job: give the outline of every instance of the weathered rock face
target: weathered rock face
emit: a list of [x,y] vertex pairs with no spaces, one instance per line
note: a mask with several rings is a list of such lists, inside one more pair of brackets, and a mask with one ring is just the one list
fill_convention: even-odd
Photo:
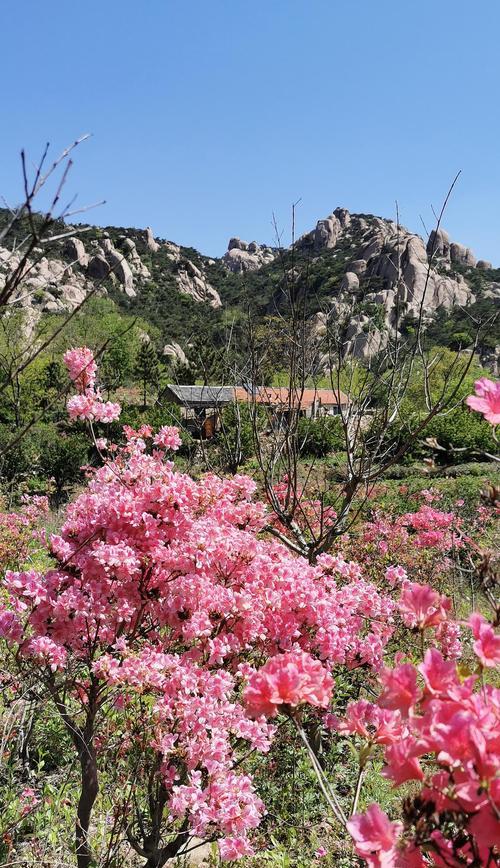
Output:
[[[432,257],[433,261],[439,259],[443,259],[449,262],[470,267],[477,267],[477,261],[471,250],[464,245],[454,242],[450,242],[449,235],[441,227],[438,231],[432,230],[429,236],[426,251],[429,257]],[[480,267],[488,267],[488,264]]]
[[437,230],[432,230],[429,237],[426,251],[429,257],[440,257],[448,259],[450,258],[450,242],[449,235],[441,228]]
[[78,263],[82,268],[86,268],[88,264],[89,258],[88,254],[81,239],[76,237],[72,237],[67,240],[65,247],[65,252],[68,257]]
[[120,242],[119,247],[121,252],[123,251],[131,271],[137,277],[146,279],[150,277],[150,272],[146,265],[143,263],[139,254],[134,240],[123,235],[119,240]]
[[[328,217],[318,222],[314,230],[303,236],[297,243],[299,247],[317,256],[326,250],[340,250],[343,256],[352,251],[352,259],[348,261],[331,300],[331,313],[334,319],[345,323],[345,345],[358,357],[367,358],[383,349],[396,325],[396,308],[418,318],[421,311],[428,319],[440,306],[449,309],[457,305],[465,306],[474,302],[475,297],[465,277],[454,269],[455,264],[469,268],[490,268],[492,264],[484,261],[477,262],[471,250],[463,245],[452,242],[444,229],[430,233],[427,247],[421,238],[393,222],[374,217],[358,217],[338,208]],[[500,290],[490,283],[488,291],[496,298],[500,297]],[[319,321],[312,320],[313,333],[319,336],[321,331]],[[369,311],[368,315],[359,314],[360,305]]]
[[357,274],[349,271],[344,276],[341,282],[340,287],[340,292],[344,292],[351,293],[357,291],[359,288],[359,278]]
[[209,303],[211,307],[216,308],[221,307],[221,300],[218,293],[206,278],[203,272],[188,259],[179,260],[176,279],[178,288],[180,292],[193,298],[197,301]]
[[[39,255],[38,258],[30,259],[26,262],[21,280],[11,302],[25,309],[27,314],[26,321],[31,328],[42,312],[59,313],[72,310],[83,301],[91,285],[81,269],[75,270],[73,266],[61,259]],[[21,260],[20,255],[5,248],[0,248],[0,289],[4,286],[9,276],[19,268]],[[70,250],[72,262],[76,265],[75,252],[81,253],[81,249],[78,244]]]
[[232,237],[228,244],[228,249],[222,260],[224,265],[231,271],[235,273],[240,273],[257,270],[263,266],[272,262],[276,255],[275,251],[269,247],[261,245],[254,241],[248,243],[236,237]]
[[471,267],[475,267],[477,261],[470,249],[461,244],[455,243],[450,244],[450,257],[452,262]]
[[159,245],[154,238],[151,228],[147,227],[145,231],[146,239],[146,246],[151,252],[156,253],[159,249]]
[[348,270],[353,273],[359,276],[365,274],[367,266],[367,261],[364,259],[353,260],[349,265]]
[[320,251],[324,249],[331,249],[335,247],[340,234],[342,230],[342,224],[334,212],[328,217],[318,221],[315,228],[312,232],[307,233],[298,240],[297,246],[302,247],[311,247],[316,251]]
[[[313,264],[320,259],[318,271],[327,287],[323,292],[320,282],[318,294],[325,308],[310,318],[310,329],[319,346],[329,323],[334,322],[342,328],[346,347],[363,359],[383,349],[397,327],[396,313],[429,317],[440,307],[466,306],[474,301],[478,283],[482,299],[499,300],[500,281],[486,272],[491,269],[491,262],[476,260],[470,248],[452,241],[444,228],[430,234],[427,244],[417,235],[391,221],[371,216],[350,214],[345,208],[337,208],[296,242],[297,257],[293,268],[287,268],[287,278],[301,288],[303,260]],[[277,249],[235,237],[230,239],[227,251],[220,260],[194,255],[170,241],[157,242],[149,226],[144,230],[127,230],[127,234],[89,228],[89,233],[76,237],[77,228],[68,227],[72,237],[55,243],[48,253],[42,247],[34,252],[35,259],[28,263],[16,299],[35,320],[42,312],[55,313],[72,310],[83,301],[91,289],[104,294],[110,283],[131,297],[141,292],[146,281],[150,290],[157,281],[171,288],[173,281],[179,291],[199,303],[218,308],[222,305],[217,283],[222,265],[231,272],[242,274],[270,266],[270,277],[275,281]],[[0,288],[8,275],[20,262],[19,253],[0,247]],[[182,345],[172,341],[165,345],[165,354],[183,364],[187,361]],[[474,267],[483,273],[471,275]],[[242,294],[246,283],[241,280]]]
[[110,269],[107,261],[104,255],[96,254],[89,260],[88,267],[88,273],[89,277],[99,280],[105,279],[109,274]]
[[188,360],[186,355],[184,351],[180,345],[177,342],[173,341],[164,346],[163,351],[163,355],[173,360],[175,364],[188,365]]

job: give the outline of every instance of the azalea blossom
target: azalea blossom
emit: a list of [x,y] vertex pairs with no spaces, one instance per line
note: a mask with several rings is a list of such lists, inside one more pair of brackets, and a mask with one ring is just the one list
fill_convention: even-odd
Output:
[[399,601],[399,609],[406,626],[422,630],[428,627],[437,625],[446,618],[451,606],[451,601],[427,585],[406,581],[403,585],[402,591]]
[[387,816],[377,804],[371,804],[364,814],[355,814],[347,823],[347,828],[355,843],[356,853],[366,861],[368,868],[396,868],[398,856],[396,848],[397,839],[402,829],[402,824],[397,822],[391,822]]
[[162,426],[159,430],[157,434],[155,435],[153,440],[154,444],[174,451],[178,449],[182,442],[178,428],[171,426]]
[[305,703],[318,707],[326,707],[330,701],[333,685],[333,680],[330,674],[320,662],[307,653],[292,651],[272,658],[257,672],[252,675],[244,692],[244,700],[248,713],[253,717],[264,715],[275,718],[279,705],[294,706]]
[[492,425],[496,425],[500,424],[500,381],[495,382],[485,377],[477,380],[474,385],[476,394],[466,397],[466,404],[472,409],[482,414],[487,421]]
[[64,354],[63,359],[71,379],[74,383],[78,391],[82,393],[93,388],[96,379],[97,365],[92,352],[88,347],[72,348]]
[[500,665],[500,634],[496,633],[492,625],[488,623],[484,617],[477,613],[475,613],[470,616],[468,623],[472,630],[475,641],[473,647],[475,653],[484,667],[489,668]]

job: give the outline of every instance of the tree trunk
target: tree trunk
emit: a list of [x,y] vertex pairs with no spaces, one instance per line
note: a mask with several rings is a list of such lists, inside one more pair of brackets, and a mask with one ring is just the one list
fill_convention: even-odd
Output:
[[81,788],[77,812],[76,829],[76,851],[78,868],[90,868],[92,862],[89,841],[89,828],[92,809],[98,793],[98,774],[95,749],[91,741],[79,748],[79,754],[81,773]]

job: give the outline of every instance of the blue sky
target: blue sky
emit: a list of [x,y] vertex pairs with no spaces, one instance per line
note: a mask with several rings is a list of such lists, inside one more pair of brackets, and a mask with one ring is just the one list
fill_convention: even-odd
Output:
[[221,256],[231,235],[273,243],[272,212],[289,243],[291,202],[301,198],[296,221],[299,234],[338,206],[393,218],[397,198],[403,224],[421,232],[420,216],[432,228],[432,206],[438,208],[457,169],[463,172],[444,221],[454,240],[468,244],[480,256],[500,264],[500,52],[500,3],[496,0],[292,0],[78,0],[4,0],[1,13],[2,109],[0,124],[0,192],[12,202],[20,198],[19,150],[24,146],[34,160],[47,139],[55,151],[84,131],[94,135],[78,152],[68,189],[82,204],[105,198],[108,204],[88,215],[91,223],[153,227],[155,234]]

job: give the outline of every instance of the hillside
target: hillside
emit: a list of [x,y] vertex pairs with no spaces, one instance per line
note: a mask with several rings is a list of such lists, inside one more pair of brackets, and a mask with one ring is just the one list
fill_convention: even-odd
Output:
[[[331,319],[343,323],[345,344],[356,357],[368,358],[382,350],[395,326],[395,310],[404,315],[402,328],[408,330],[423,307],[430,339],[450,347],[466,346],[472,340],[478,322],[483,322],[500,303],[500,269],[484,261],[477,261],[469,248],[451,241],[444,230],[432,233],[426,245],[422,238],[391,221],[338,208],[290,248],[281,250],[232,237],[226,253],[218,259],[208,258],[197,251],[154,236],[150,228],[143,230],[118,227],[75,226],[75,236],[53,241],[48,238],[25,268],[25,276],[16,298],[29,314],[31,324],[45,314],[56,314],[74,309],[89,294],[108,294],[120,308],[154,324],[168,353],[183,361],[193,339],[202,337],[216,347],[223,344],[226,326],[241,323],[249,311],[257,319],[285,310],[287,294],[293,284],[294,297],[302,301],[314,335],[322,335]],[[499,326],[489,326],[481,336],[479,350],[485,365],[498,372]],[[14,244],[27,228],[19,224],[0,248],[0,278],[19,264]],[[52,227],[52,237],[70,232],[73,228],[62,224]],[[7,212],[0,211],[0,227],[6,222]]]

